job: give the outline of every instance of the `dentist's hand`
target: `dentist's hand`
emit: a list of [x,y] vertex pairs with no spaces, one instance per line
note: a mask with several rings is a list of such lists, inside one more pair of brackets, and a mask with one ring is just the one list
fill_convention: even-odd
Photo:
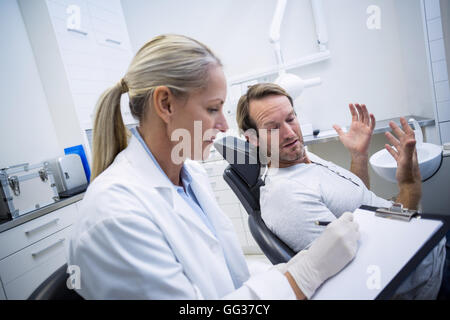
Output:
[[357,251],[359,237],[360,237],[358,224],[353,221],[353,213],[347,212],[338,219],[329,224],[320,237],[316,239],[308,250],[303,250],[296,255],[286,264],[285,269],[290,276],[292,277],[299,288],[308,299],[312,297],[318,287],[326,280],[337,273],[347,265],[354,257]]

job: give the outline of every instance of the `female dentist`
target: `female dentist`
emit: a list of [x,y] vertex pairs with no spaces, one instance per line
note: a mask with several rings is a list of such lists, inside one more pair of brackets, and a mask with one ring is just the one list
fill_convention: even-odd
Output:
[[[162,35],[151,40],[138,51],[123,79],[99,98],[94,126],[93,157],[93,179],[80,206],[80,215],[74,226],[68,248],[68,264],[79,266],[81,287],[77,292],[86,299],[297,299],[310,298],[324,281],[339,271],[353,258],[357,251],[358,227],[349,213],[329,225],[325,231],[308,250],[302,251],[289,261],[251,277],[231,222],[219,208],[205,172],[199,164],[189,159],[198,160],[207,156],[215,134],[226,131],[228,127],[221,109],[226,97],[226,83],[220,60],[204,45],[188,37],[176,35]],[[131,114],[139,121],[139,126],[128,133],[121,117],[120,100],[123,93],[129,93]],[[185,148],[179,150],[181,132]]]

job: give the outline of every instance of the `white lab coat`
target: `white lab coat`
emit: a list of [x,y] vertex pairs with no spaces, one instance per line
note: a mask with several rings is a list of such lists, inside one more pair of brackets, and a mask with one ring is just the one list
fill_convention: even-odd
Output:
[[294,299],[295,295],[285,277],[274,268],[251,277],[231,221],[219,208],[207,177],[201,165],[189,160],[184,164],[193,178],[192,187],[201,205],[217,232],[217,239],[211,232],[197,214],[181,197],[167,178],[156,166],[137,139],[133,135],[128,147],[118,155],[112,165],[99,176],[90,185],[80,206],[80,217],[73,226],[67,257],[69,265],[76,265],[80,268],[81,288],[77,292],[86,299],[218,299],[222,298],[239,299]]

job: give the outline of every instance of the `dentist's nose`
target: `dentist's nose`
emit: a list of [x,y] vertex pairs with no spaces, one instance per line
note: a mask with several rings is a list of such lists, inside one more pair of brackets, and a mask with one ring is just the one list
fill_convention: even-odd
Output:
[[221,132],[225,133],[229,128],[229,127],[226,120],[225,116],[223,112],[221,112],[220,117],[216,123],[216,124],[215,128],[219,130]]

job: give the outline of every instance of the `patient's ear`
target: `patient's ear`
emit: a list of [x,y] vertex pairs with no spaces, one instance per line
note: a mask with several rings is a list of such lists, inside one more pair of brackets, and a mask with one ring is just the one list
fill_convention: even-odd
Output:
[[249,143],[256,147],[258,147],[259,146],[258,137],[257,133],[255,129],[249,129],[244,132],[244,136]]

